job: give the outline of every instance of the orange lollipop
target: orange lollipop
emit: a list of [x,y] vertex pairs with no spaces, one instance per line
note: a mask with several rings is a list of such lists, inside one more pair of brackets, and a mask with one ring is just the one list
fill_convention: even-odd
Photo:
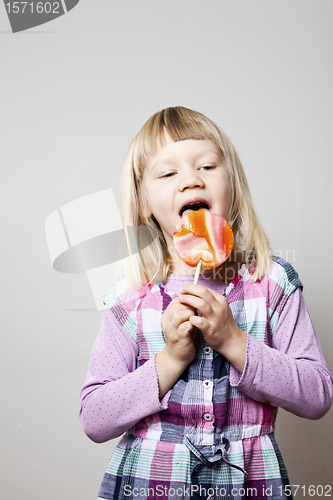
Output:
[[187,264],[192,267],[197,266],[196,281],[200,271],[200,266],[210,269],[216,267],[224,262],[229,256],[233,247],[234,241],[234,236],[230,225],[224,218],[207,210],[191,211],[181,218],[174,231],[173,240],[175,247],[180,258]]

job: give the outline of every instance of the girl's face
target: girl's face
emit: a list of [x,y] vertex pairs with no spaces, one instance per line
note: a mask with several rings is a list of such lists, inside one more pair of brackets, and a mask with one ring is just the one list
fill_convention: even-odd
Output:
[[149,159],[144,172],[142,187],[146,196],[148,204],[146,216],[153,214],[158,222],[166,240],[173,263],[173,272],[185,274],[193,274],[196,270],[184,264],[174,251],[173,238],[174,229],[180,218],[186,210],[204,208],[227,219],[232,200],[232,189],[228,169],[224,159],[218,147],[209,140],[187,140],[175,142],[165,132],[165,146],[158,148],[156,154]]

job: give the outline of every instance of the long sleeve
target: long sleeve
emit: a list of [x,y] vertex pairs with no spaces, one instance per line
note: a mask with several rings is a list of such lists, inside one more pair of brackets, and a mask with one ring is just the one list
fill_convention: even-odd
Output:
[[100,331],[92,350],[88,372],[84,386],[81,391],[80,419],[89,438],[96,442],[104,442],[119,436],[136,424],[143,418],[167,408],[167,403],[171,393],[167,393],[160,401],[158,383],[154,357],[136,369],[136,359],[138,351],[138,346],[124,331],[113,315],[110,309],[106,309],[103,314]]
[[242,375],[232,366],[230,372],[230,384],[235,387],[256,401],[267,402],[274,406],[283,408],[299,416],[314,419],[319,419],[329,410],[332,400],[332,377],[328,369],[325,357],[312,325],[304,300],[301,289],[297,288],[290,296],[283,309],[273,336],[273,348],[268,346],[249,335],[246,357],[246,364]]

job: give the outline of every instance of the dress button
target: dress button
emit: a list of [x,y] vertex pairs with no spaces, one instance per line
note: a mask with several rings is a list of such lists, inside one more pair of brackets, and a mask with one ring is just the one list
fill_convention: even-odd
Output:
[[204,387],[207,389],[209,389],[212,385],[212,381],[211,381],[207,379],[203,382]]
[[205,346],[204,351],[205,354],[208,355],[211,353],[211,348],[209,346]]
[[207,421],[211,421],[213,417],[210,413],[205,413],[204,415],[204,419]]

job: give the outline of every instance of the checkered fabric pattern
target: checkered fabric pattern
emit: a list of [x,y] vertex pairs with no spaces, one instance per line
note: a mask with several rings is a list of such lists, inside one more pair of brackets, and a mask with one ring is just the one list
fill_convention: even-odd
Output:
[[[142,420],[125,434],[116,449],[105,474],[99,495],[99,499],[142,498],[169,500],[194,498],[235,499],[248,498],[264,500],[268,498],[276,500],[284,498],[284,485],[288,483],[287,473],[277,444],[274,437],[274,428],[277,409],[268,404],[255,401],[229,384],[229,362],[207,345],[199,330],[196,336],[196,357],[173,387],[167,408]],[[231,284],[227,287],[225,294],[239,328],[271,347],[272,340],[279,316],[287,299],[294,290],[301,285],[297,274],[290,264],[280,259],[276,259],[270,274],[257,283],[251,283],[248,268],[244,265]],[[140,291],[125,290],[120,293],[113,288],[105,298],[105,302],[111,309],[116,319],[139,346],[138,367],[163,349],[164,338],[161,326],[161,316],[174,296],[163,284],[154,284]]]

